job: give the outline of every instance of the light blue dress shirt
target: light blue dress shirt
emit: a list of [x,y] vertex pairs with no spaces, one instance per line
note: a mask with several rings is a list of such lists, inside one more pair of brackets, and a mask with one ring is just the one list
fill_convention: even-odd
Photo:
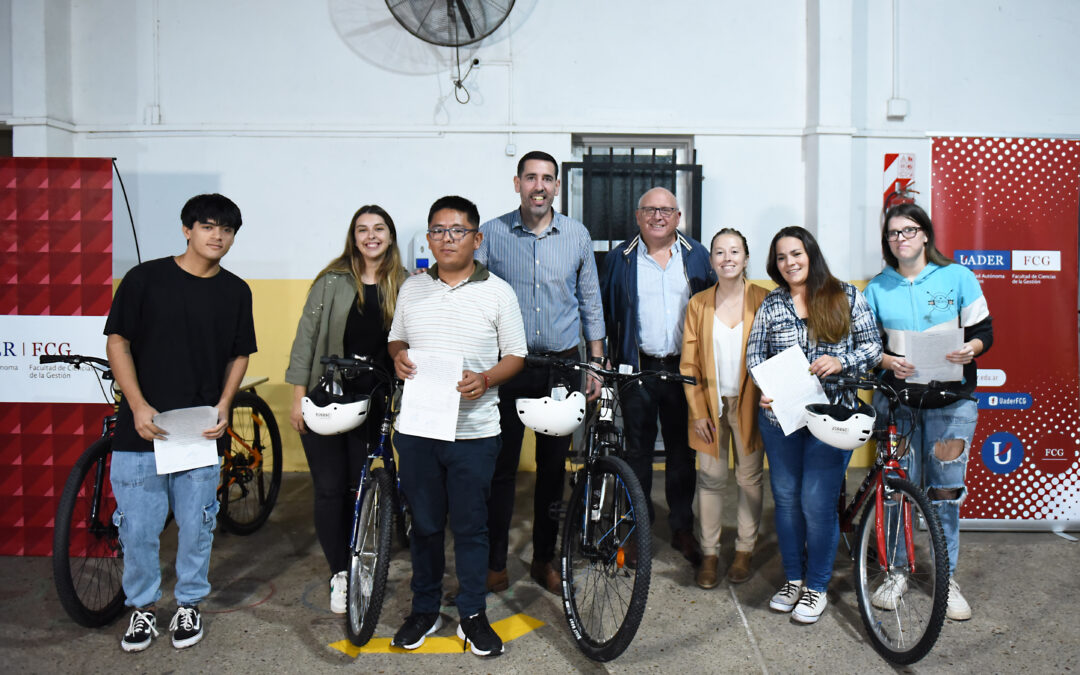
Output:
[[637,248],[638,318],[640,351],[657,358],[679,354],[681,350],[685,313],[690,294],[682,257],[682,251],[677,239],[671,246],[671,258],[663,269],[649,254],[643,240]]

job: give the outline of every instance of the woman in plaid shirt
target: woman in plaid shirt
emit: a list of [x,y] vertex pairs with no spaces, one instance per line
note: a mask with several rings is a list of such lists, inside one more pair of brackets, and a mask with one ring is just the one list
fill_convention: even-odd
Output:
[[[820,376],[842,373],[853,374],[871,370],[882,358],[882,347],[875,319],[865,299],[854,287],[833,277],[813,235],[802,227],[786,227],[774,236],[766,270],[779,287],[767,296],[758,311],[748,340],[746,363],[748,370],[793,345],[799,345],[809,361],[811,373]],[[827,605],[826,594],[839,537],[837,499],[851,451],[842,451],[818,441],[805,427],[785,436],[769,406],[771,399],[762,396],[759,423],[770,468],[770,479],[775,505],[775,522],[786,582],[769,602],[773,610],[793,613],[793,618],[800,623],[815,623]],[[835,400],[837,391],[826,385],[826,393]]]

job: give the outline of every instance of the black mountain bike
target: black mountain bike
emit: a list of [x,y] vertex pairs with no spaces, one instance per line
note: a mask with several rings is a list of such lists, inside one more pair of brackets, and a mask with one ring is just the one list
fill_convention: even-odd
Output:
[[[591,373],[601,381],[601,395],[592,407],[586,426],[584,449],[570,460],[580,466],[571,476],[572,493],[566,512],[561,551],[562,595],[565,616],[578,647],[590,659],[605,662],[618,657],[630,644],[642,620],[650,585],[652,546],[647,496],[624,456],[623,432],[614,421],[621,388],[650,377],[690,384],[696,384],[695,378],[662,371],[622,372],[603,368],[599,365],[531,355],[525,358],[528,367],[548,366],[566,372]],[[636,550],[636,564],[631,560]]]
[[[116,417],[115,413],[103,417],[101,435],[79,457],[68,477],[58,503],[53,536],[53,576],[60,602],[71,619],[84,627],[99,627],[111,623],[124,609],[125,597],[122,586],[123,563],[118,530],[111,519],[116,506],[110,483],[111,454]],[[220,504],[218,517],[226,531],[242,535],[252,534],[265,522],[276,502],[281,480],[282,448],[276,421],[268,405],[254,391],[254,386],[266,380],[245,383],[234,399],[224,442],[218,444],[222,461],[218,497]],[[95,357],[75,355],[40,356],[40,363],[67,363],[78,369],[85,366],[95,372],[100,380],[114,380],[107,360]],[[114,385],[111,396],[101,387],[106,399],[115,406],[122,395]]]

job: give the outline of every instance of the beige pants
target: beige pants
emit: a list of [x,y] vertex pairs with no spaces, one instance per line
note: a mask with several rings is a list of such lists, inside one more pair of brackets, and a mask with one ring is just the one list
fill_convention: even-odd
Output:
[[719,458],[703,453],[698,453],[699,465],[697,476],[697,492],[701,533],[701,546],[704,555],[719,555],[723,505],[729,470],[729,448],[733,449],[736,480],[739,490],[737,513],[737,524],[736,551],[752,552],[758,535],[762,512],[763,448],[751,454],[744,454],[742,441],[738,430],[737,397],[723,397],[724,412],[717,427]]

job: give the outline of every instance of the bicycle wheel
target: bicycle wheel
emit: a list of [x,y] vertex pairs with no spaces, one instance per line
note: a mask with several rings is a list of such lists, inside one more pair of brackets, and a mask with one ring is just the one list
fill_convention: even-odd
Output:
[[872,498],[867,505],[858,531],[854,570],[858,606],[871,642],[880,655],[892,663],[906,665],[918,661],[930,651],[937,639],[944,621],[948,591],[948,560],[945,540],[935,508],[925,494],[908,480],[891,476],[885,478],[885,492],[882,518],[885,548],[879,551],[877,509]]
[[55,519],[52,560],[54,581],[61,604],[69,616],[78,624],[87,627],[98,627],[110,624],[124,609],[125,596],[122,585],[123,563],[118,530],[111,520],[116,507],[110,483],[111,439],[98,439],[80,456],[68,477],[59,501]]
[[[610,661],[622,653],[633,639],[642,619],[649,589],[651,569],[651,530],[645,496],[638,481],[627,463],[616,457],[599,457],[579,475],[568,506],[561,552],[563,605],[570,630],[582,652],[594,661]],[[625,563],[626,548],[636,544],[637,561],[635,570]]]
[[393,484],[389,475],[380,467],[372,471],[356,525],[356,544],[351,553],[348,579],[346,629],[349,640],[356,646],[363,646],[371,638],[379,618],[384,598],[392,544],[394,507],[393,500]]
[[264,524],[275,504],[280,487],[282,470],[282,445],[276,419],[266,402],[252,392],[242,391],[237,394],[230,410],[229,427],[226,432],[229,442],[222,466],[218,495],[221,505],[218,517],[227,531],[246,536],[256,531]]

